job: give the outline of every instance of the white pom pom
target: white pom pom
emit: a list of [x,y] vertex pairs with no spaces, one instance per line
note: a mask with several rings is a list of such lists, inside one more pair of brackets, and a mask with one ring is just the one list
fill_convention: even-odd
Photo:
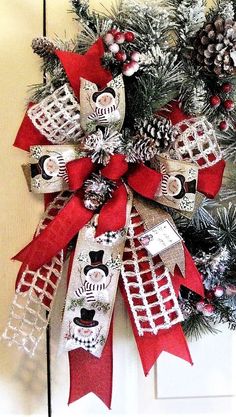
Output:
[[104,38],[104,43],[105,41],[106,45],[110,45],[114,43],[114,37],[111,33],[107,33]]
[[114,43],[110,45],[108,49],[114,54],[118,52],[119,50],[120,49],[118,44],[116,43]]
[[122,72],[125,76],[132,76],[134,73],[135,72],[131,63],[127,63],[129,64],[124,64]]
[[135,51],[133,53],[132,51],[131,57],[132,61],[138,62],[140,60],[141,54],[139,52]]

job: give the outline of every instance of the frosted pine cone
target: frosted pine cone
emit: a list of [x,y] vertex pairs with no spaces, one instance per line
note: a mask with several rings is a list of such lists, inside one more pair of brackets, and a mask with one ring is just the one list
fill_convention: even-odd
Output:
[[54,54],[55,48],[55,47],[52,41],[51,41],[45,37],[37,37],[32,40],[32,44],[31,45],[34,53],[35,53],[41,57],[42,58],[43,58],[49,55]]
[[236,49],[236,22],[230,19],[225,20],[218,16],[215,21],[206,24],[198,34],[196,41],[196,60],[201,66],[209,72],[212,72],[221,77],[225,75],[231,75],[235,73],[234,56]]
[[156,150],[163,151],[168,148],[173,139],[172,134],[172,130],[173,130],[171,121],[166,119],[154,116],[145,120],[136,121],[136,127],[140,136],[147,135],[147,137],[151,138],[155,140],[155,144]]
[[135,135],[127,139],[123,139],[122,144],[120,148],[120,152],[126,155],[126,160],[129,162],[136,162],[140,161],[145,162],[153,159],[156,155],[161,153],[165,150],[170,147],[171,142],[174,140],[173,135],[173,129],[172,125],[170,121],[166,119],[153,116],[152,118],[136,121],[135,130]]

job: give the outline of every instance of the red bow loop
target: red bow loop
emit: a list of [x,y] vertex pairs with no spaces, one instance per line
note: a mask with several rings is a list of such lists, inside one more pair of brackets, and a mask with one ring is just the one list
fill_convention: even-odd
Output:
[[109,179],[114,181],[118,181],[128,170],[128,164],[125,159],[125,155],[120,154],[116,154],[111,156],[109,163],[101,170],[101,174],[105,177]]
[[133,166],[133,167],[129,172],[127,177],[128,183],[132,189],[142,196],[150,199],[154,199],[156,193],[161,183],[163,175],[141,163]]
[[91,159],[92,158],[86,157],[83,158],[74,160],[73,160],[67,163],[66,166],[67,171],[69,180],[69,188],[71,191],[75,191],[79,189],[83,186],[84,182],[94,170],[94,164]]

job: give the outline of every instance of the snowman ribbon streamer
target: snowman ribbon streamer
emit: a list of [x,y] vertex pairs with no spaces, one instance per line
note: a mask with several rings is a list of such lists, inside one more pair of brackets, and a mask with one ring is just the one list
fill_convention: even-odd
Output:
[[[28,151],[30,146],[53,148],[54,156],[44,155],[30,171],[36,179],[39,172],[47,186],[50,182],[55,165],[60,182],[59,190],[48,187],[47,192],[61,191],[48,206],[32,241],[13,258],[22,262],[17,279],[15,296],[11,317],[3,336],[10,343],[15,343],[29,352],[33,353],[42,334],[47,325],[55,295],[61,278],[63,263],[69,241],[78,234],[75,252],[70,256],[69,283],[61,336],[61,350],[69,351],[71,385],[69,403],[92,391],[96,393],[109,407],[111,400],[112,378],[112,314],[119,276],[119,284],[130,318],[145,374],[149,371],[160,353],[164,350],[192,362],[180,323],[182,318],[177,299],[181,284],[202,295],[203,291],[200,276],[189,253],[181,240],[175,241],[175,228],[169,215],[155,205],[147,204],[146,200],[167,199],[168,187],[174,196],[179,198],[193,186],[200,192],[212,198],[218,193],[221,184],[225,161],[221,159],[194,172],[194,177],[186,181],[180,168],[176,167],[174,176],[159,172],[141,163],[128,164],[124,155],[114,151],[106,165],[102,167],[89,156],[78,156],[73,145],[64,145],[68,132],[79,142],[83,134],[79,121],[84,118],[76,99],[71,96],[71,88],[77,99],[81,92],[81,84],[85,95],[90,91],[97,107],[86,120],[86,130],[94,129],[94,120],[101,120],[106,124],[110,116],[98,108],[105,103],[104,96],[99,104],[98,87],[109,96],[110,111],[115,113],[114,122],[120,124],[125,111],[121,91],[116,95],[115,90],[122,89],[122,79],[112,80],[111,74],[103,68],[100,61],[105,52],[103,42],[100,38],[85,55],[57,50],[56,54],[65,69],[71,87],[65,85],[46,99],[42,106],[31,103],[17,135],[15,145]],[[114,185],[109,200],[102,203],[99,211],[87,208],[84,199],[84,185],[94,174]],[[158,236],[157,243],[165,249],[157,253],[151,253],[151,241]],[[173,125],[183,121],[173,104]],[[52,123],[46,118],[43,106],[53,109]],[[165,247],[164,233],[166,229],[167,240],[171,237],[173,246]],[[68,101],[73,115],[61,110]],[[33,189],[37,192],[46,191],[39,186],[35,180]],[[63,145],[70,156],[63,158]],[[50,130],[60,124],[60,132]],[[185,161],[176,161],[179,165],[184,166]],[[63,185],[67,184],[68,191],[64,191]],[[185,131],[186,142],[189,137]],[[55,140],[58,136],[60,145]],[[132,190],[136,193],[133,199]]]

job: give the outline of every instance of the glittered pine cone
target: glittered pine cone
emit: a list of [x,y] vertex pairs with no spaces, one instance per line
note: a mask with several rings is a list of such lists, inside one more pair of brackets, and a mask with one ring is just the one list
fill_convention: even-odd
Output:
[[32,45],[33,52],[40,56],[42,58],[46,57],[46,56],[54,54],[55,48],[55,47],[52,41],[51,41],[45,37],[37,37],[32,40],[32,42],[31,47]]
[[96,210],[100,208],[107,200],[111,198],[112,194],[116,187],[116,183],[98,174],[93,173],[84,183],[84,204],[87,209],[92,210]]
[[231,75],[236,73],[235,63],[236,49],[236,22],[230,19],[224,19],[218,16],[213,22],[208,22],[200,31],[197,36],[195,44],[195,55],[197,63],[209,72],[213,73],[220,77],[227,75]]

